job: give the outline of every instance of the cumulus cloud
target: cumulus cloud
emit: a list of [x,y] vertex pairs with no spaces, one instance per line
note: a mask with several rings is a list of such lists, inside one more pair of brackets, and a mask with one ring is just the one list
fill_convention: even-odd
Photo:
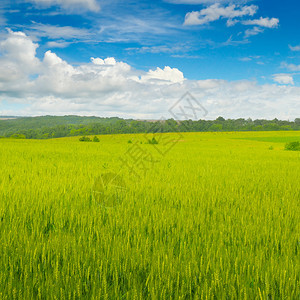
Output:
[[182,72],[175,68],[171,68],[167,66],[162,69],[158,67],[156,70],[149,70],[149,72],[141,77],[141,81],[143,82],[147,81],[149,82],[153,82],[157,84],[175,83],[179,83],[184,81],[184,76]]
[[[73,65],[64,60],[52,51],[47,51],[41,60],[36,57],[36,50],[38,45],[22,32],[14,32],[10,31],[1,43],[0,54],[0,114],[18,115],[71,114],[85,115],[116,116],[131,118],[141,118],[158,119],[162,117],[170,118],[168,111],[188,90],[208,111],[207,118],[215,118],[221,115],[227,118],[238,118],[242,117],[294,119],[300,110],[300,88],[292,85],[261,85],[251,81],[231,81],[213,79],[201,80],[187,80],[179,69],[168,66],[147,71],[136,70],[128,64],[111,57],[105,59],[97,57],[91,58],[91,62]],[[5,101],[9,103],[20,103],[23,107],[10,111],[1,109],[1,104]],[[198,118],[204,117],[200,114]]]
[[266,18],[260,17],[259,19],[249,20],[241,22],[245,25],[255,25],[268,28],[277,28],[279,24],[279,19],[277,18]]
[[58,6],[64,9],[71,10],[76,10],[80,8],[82,11],[82,9],[96,12],[100,10],[100,7],[96,0],[26,0],[33,3],[37,5],[38,6],[43,7]]
[[281,84],[289,85],[288,84],[294,85],[294,83],[293,76],[289,74],[274,74],[273,76],[273,80],[278,83]]
[[9,29],[8,35],[6,39],[0,42],[0,52],[3,56],[0,56],[0,78],[6,82],[11,81],[21,80],[27,76],[28,72],[35,73],[40,66],[40,61],[36,57],[36,50],[38,46],[37,44],[33,43],[31,39],[22,32],[13,32]]
[[227,25],[232,25],[233,19],[236,18],[246,16],[252,16],[257,12],[258,7],[254,5],[238,7],[237,5],[222,6],[218,3],[217,3],[203,9],[200,11],[196,11],[190,12],[186,14],[185,19],[184,25],[203,25],[220,19],[221,18],[225,18],[231,20]]
[[115,58],[111,57],[105,58],[107,59],[96,58],[92,57],[91,60],[95,65],[116,65],[116,62]]

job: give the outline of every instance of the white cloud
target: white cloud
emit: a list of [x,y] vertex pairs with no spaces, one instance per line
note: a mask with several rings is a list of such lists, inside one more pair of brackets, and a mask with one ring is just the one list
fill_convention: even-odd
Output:
[[274,74],[273,76],[273,80],[278,83],[281,84],[289,85],[288,84],[294,85],[294,83],[293,76],[289,74]]
[[178,24],[176,19],[163,12],[154,10],[155,11],[145,11],[131,15],[122,15],[114,14],[99,22],[100,31],[98,32],[103,40],[110,42],[137,42],[140,44],[149,44],[149,40],[153,44],[153,40],[157,41],[157,36],[163,36],[169,38],[175,36],[177,37],[181,28]]
[[71,44],[79,42],[85,42],[89,43],[95,41],[95,32],[84,28],[80,28],[69,26],[61,26],[44,24],[33,22],[25,30],[24,28],[25,33],[37,40],[41,38],[46,38],[49,40],[46,45],[50,48],[63,48],[67,47]]
[[96,58],[92,57],[91,60],[94,63],[92,64],[99,65],[116,65],[117,62],[116,62],[115,58],[111,57],[105,58],[107,59]]
[[201,80],[186,80],[180,70],[168,66],[147,71],[135,70],[129,65],[112,58],[103,59],[94,57],[90,63],[83,63],[75,66],[62,59],[51,51],[47,51],[42,60],[38,59],[35,53],[38,46],[23,33],[10,31],[1,43],[0,84],[0,115],[5,112],[1,108],[1,102],[24,104],[23,107],[13,111],[5,110],[6,114],[17,115],[35,115],[54,114],[59,115],[70,114],[112,116],[157,119],[163,116],[169,118],[168,109],[175,103],[188,91],[208,110],[207,118],[215,118],[221,115],[227,118],[269,118],[294,119],[300,110],[300,87],[289,85],[261,85],[251,81],[231,81],[213,79]]
[[252,36],[259,35],[257,34],[261,33],[265,31],[261,28],[254,26],[256,27],[254,27],[251,29],[247,29],[245,32],[245,38]]
[[61,40],[63,41],[51,41],[47,42],[47,47],[52,48],[64,48],[69,46],[70,44],[70,42],[68,42]]
[[[8,34],[6,39],[0,42],[0,52],[2,53],[2,57],[0,57],[0,64],[3,69],[2,75],[5,77],[6,72],[5,69],[7,69],[9,74],[15,79],[17,75],[17,77],[23,77],[24,73],[30,72],[34,72],[39,68],[40,62],[36,57],[36,50],[38,47],[38,45],[32,42],[33,41],[22,32],[13,32],[9,29]],[[8,76],[7,81],[10,77]]]
[[238,60],[243,62],[256,61],[256,63],[259,64],[263,64],[259,61],[257,61],[257,60],[261,58],[261,56],[253,55],[252,56],[244,57],[239,58]]
[[184,77],[182,72],[175,68],[170,68],[169,66],[165,66],[164,69],[159,68],[159,67],[155,70],[149,70],[149,72],[141,77],[141,81],[144,82],[151,82],[157,84],[176,83],[180,83],[184,81]]
[[279,19],[277,18],[266,18],[260,17],[259,19],[249,20],[241,22],[245,25],[255,25],[268,28],[277,28],[279,24]]
[[190,46],[185,44],[184,45],[178,44],[180,45],[166,46],[168,45],[150,46],[145,46],[137,48],[127,48],[126,50],[130,52],[149,53],[171,53],[184,52],[188,52],[191,48]]
[[218,20],[222,18],[230,19],[231,21],[227,25],[232,25],[232,19],[245,16],[252,16],[257,12],[258,7],[254,5],[238,7],[237,5],[222,6],[218,3],[217,3],[205,8],[200,11],[196,11],[190,12],[186,14],[185,19],[184,25],[202,25]]
[[246,44],[250,42],[246,39],[239,40],[235,40],[233,39],[233,35],[231,35],[226,41],[220,44],[219,43],[219,47],[224,46],[234,46],[244,44]]
[[167,2],[175,4],[189,4],[193,5],[202,4],[207,4],[224,3],[245,3],[250,1],[244,0],[164,0]]
[[240,21],[236,19],[232,20],[234,19],[228,19],[226,23],[227,27],[229,27],[233,26],[239,22]]
[[33,3],[37,5],[38,6],[44,7],[57,6],[61,7],[64,9],[70,10],[72,11],[80,9],[92,11],[96,12],[100,10],[100,7],[96,0],[26,0]]
[[293,46],[289,45],[290,50],[293,51],[300,51],[300,45],[296,46]]
[[252,61],[252,58],[248,57],[241,57],[243,58],[239,58],[239,60],[245,62]]
[[49,39],[79,40],[84,39],[88,39],[92,36],[90,31],[86,29],[73,27],[69,26],[60,26],[52,25],[37,23],[33,23],[29,28],[27,31],[31,36],[33,35],[37,37],[46,37]]
[[285,68],[291,71],[300,71],[300,65],[290,64],[285,63],[287,62],[283,62],[281,65],[282,68]]

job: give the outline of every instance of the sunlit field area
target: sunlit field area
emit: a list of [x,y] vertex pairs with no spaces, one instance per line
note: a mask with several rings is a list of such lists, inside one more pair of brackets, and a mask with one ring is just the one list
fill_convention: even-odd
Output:
[[2,165],[0,179],[0,299],[300,299],[300,213],[299,198],[300,151],[285,151],[285,142],[300,141],[300,132],[231,132],[225,133],[172,133],[153,136],[158,143],[151,143],[153,135],[133,134],[98,136],[100,142],[80,142],[79,137],[48,140],[32,140],[0,139],[0,160]]

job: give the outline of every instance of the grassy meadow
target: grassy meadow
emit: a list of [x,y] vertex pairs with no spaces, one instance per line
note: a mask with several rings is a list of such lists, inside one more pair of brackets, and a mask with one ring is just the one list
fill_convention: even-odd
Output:
[[[300,141],[300,132],[280,132],[184,133],[180,136],[176,133],[165,134],[161,137],[169,140],[167,144],[160,142],[156,145],[146,144],[145,135],[111,135],[99,136],[100,143],[79,142],[79,137],[48,140],[28,140],[0,139],[0,159],[2,166],[0,177],[0,299],[300,299],[300,152],[283,150],[287,141]],[[106,174],[115,174],[118,179],[115,185],[105,179]],[[129,157],[133,158],[132,169],[122,162]],[[144,153],[141,161],[138,151]],[[134,156],[131,147],[136,147]]]

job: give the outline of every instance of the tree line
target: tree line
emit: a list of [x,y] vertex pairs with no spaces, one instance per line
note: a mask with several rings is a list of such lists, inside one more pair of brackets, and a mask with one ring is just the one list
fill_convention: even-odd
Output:
[[0,136],[5,137],[35,139],[45,139],[74,136],[102,135],[109,134],[116,134],[156,132],[211,132],[234,131],[268,131],[291,130],[300,130],[300,117],[292,121],[284,121],[276,119],[272,120],[266,120],[262,119],[258,120],[246,119],[226,119],[219,117],[215,120],[202,120],[192,121],[194,120],[178,121],[171,119],[160,121],[148,121],[128,119],[114,118],[83,117],[73,116],[57,117],[48,116],[44,117],[24,118],[18,118],[14,120],[0,120]]

